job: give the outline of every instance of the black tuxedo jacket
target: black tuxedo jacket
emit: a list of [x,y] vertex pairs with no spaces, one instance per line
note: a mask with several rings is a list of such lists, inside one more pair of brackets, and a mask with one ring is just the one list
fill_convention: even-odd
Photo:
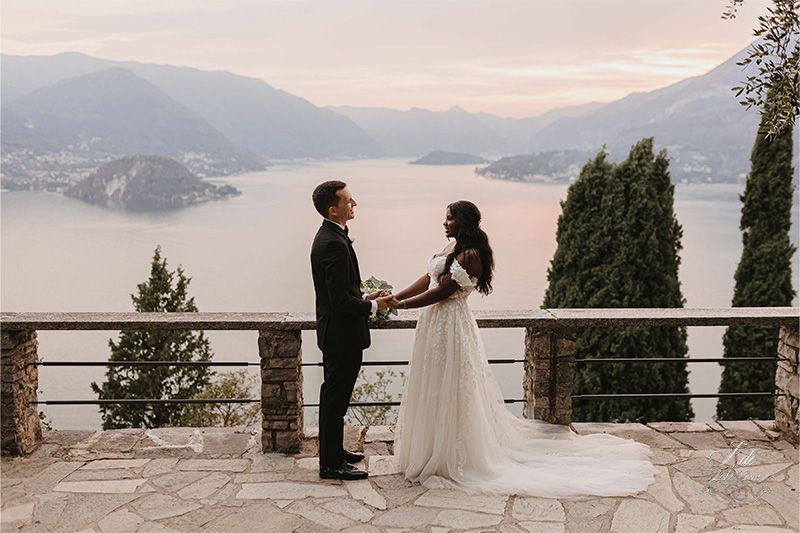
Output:
[[324,352],[362,350],[370,346],[370,335],[368,321],[372,306],[371,302],[362,299],[360,274],[357,259],[350,240],[342,229],[336,224],[328,220],[324,220],[315,237],[311,251],[312,274],[316,298],[317,340],[319,348]]

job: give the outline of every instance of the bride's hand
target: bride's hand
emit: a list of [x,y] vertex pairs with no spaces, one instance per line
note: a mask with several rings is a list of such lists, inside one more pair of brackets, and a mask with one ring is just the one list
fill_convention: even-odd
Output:
[[376,298],[377,306],[378,311],[383,311],[392,307],[390,301],[394,299],[392,295],[388,293],[388,295]]
[[374,300],[380,297],[384,297],[390,295],[388,294],[391,294],[386,291],[382,290],[378,290],[368,295],[367,298],[370,301]]
[[387,302],[390,307],[394,309],[398,309],[402,308],[402,306],[395,296],[394,298],[394,296]]

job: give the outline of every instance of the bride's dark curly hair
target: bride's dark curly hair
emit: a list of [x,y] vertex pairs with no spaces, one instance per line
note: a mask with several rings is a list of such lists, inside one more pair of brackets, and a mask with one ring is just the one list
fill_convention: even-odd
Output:
[[444,272],[448,272],[455,258],[465,250],[475,250],[478,254],[481,264],[481,275],[477,282],[477,290],[487,296],[492,290],[491,282],[493,278],[494,263],[493,254],[487,234],[480,228],[481,214],[476,205],[466,200],[462,200],[447,205],[451,215],[456,222],[456,245],[453,251],[447,256]]

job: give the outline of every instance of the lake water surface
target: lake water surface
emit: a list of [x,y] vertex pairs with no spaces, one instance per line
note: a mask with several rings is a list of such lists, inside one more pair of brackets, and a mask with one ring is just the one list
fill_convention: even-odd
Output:
[[[147,277],[154,248],[160,243],[171,268],[181,264],[192,279],[190,290],[201,311],[314,311],[309,255],[310,245],[321,219],[311,205],[311,190],[322,180],[336,178],[347,181],[357,201],[356,216],[349,224],[363,275],[386,279],[399,289],[424,274],[427,258],[447,245],[442,225],[446,204],[463,198],[475,202],[483,212],[483,227],[490,237],[497,263],[494,292],[490,297],[470,296],[473,309],[535,309],[541,305],[547,281],[546,271],[556,246],[554,230],[568,186],[497,181],[475,176],[471,166],[409,166],[406,159],[314,163],[271,167],[269,171],[209,180],[215,183],[229,183],[242,190],[242,196],[171,212],[150,214],[108,210],[48,192],[2,192],[1,304],[3,311],[132,311],[130,296]],[[739,225],[741,185],[677,185],[674,205],[684,232],[680,276],[687,307],[722,307],[731,305],[733,275],[742,249]],[[40,332],[40,357],[46,360],[107,360],[109,353],[107,342],[116,332]],[[103,379],[104,369],[44,367],[40,371],[40,399],[91,399],[90,381]],[[257,361],[257,332],[209,332],[216,360]],[[372,348],[365,353],[366,360],[408,359],[413,331],[375,332]],[[98,428],[101,422],[96,406],[50,406],[43,408],[56,428]],[[490,358],[520,357],[523,347],[523,330],[482,330]],[[721,356],[723,328],[689,328],[690,355],[697,357]],[[715,364],[691,364],[690,385],[692,392],[716,392],[721,368]],[[522,364],[494,366],[506,398],[521,398]],[[316,404],[321,370],[305,369],[305,400]],[[321,358],[311,331],[303,335],[304,360],[316,361]],[[694,400],[697,420],[711,420],[715,399]],[[798,211],[795,200],[792,238],[797,244]],[[795,275],[799,272],[796,253],[793,265]],[[310,411],[306,418],[312,423],[316,416]]]

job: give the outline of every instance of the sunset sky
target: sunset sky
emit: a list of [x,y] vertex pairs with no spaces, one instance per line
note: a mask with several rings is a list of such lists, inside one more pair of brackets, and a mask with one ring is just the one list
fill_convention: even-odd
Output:
[[18,55],[48,55],[72,50],[103,58],[190,66],[210,70],[224,70],[258,78],[320,106],[343,105],[444,110],[456,105],[473,112],[483,111],[506,116],[528,116],[566,105],[615,100],[635,91],[649,91],[691,76],[703,74],[751,43],[757,16],[765,13],[769,0],[746,0],[735,21],[720,19],[728,0],[429,0],[423,1],[335,0],[229,0],[81,0],[4,0],[2,6],[2,53]]

